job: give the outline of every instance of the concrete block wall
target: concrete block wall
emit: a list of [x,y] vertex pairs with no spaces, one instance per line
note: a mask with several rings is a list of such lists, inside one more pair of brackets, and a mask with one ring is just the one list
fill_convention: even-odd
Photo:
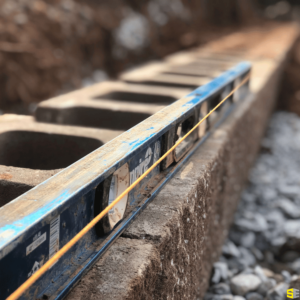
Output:
[[[217,259],[246,179],[248,171],[260,147],[260,140],[264,133],[268,119],[275,106],[279,82],[290,51],[298,35],[297,26],[285,25],[265,32],[259,30],[230,36],[209,45],[202,51],[218,51],[224,53],[239,53],[243,49],[243,57],[253,62],[251,85],[252,95],[238,106],[222,126],[203,144],[174,178],[170,181],[142,214],[97,263],[68,295],[67,299],[186,299],[202,299],[208,285],[212,263]],[[257,39],[257,43],[249,44],[254,35]]]

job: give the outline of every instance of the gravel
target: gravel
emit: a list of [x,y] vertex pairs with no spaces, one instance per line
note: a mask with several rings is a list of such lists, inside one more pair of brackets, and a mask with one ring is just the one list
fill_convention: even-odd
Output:
[[258,293],[254,292],[250,292],[252,293],[248,293],[245,297],[246,297],[246,300],[263,300],[263,296]]
[[216,284],[220,282],[221,280],[225,281],[228,277],[229,276],[228,271],[228,267],[226,263],[222,262],[216,262],[214,265],[214,273],[212,278],[211,281]]
[[289,285],[286,283],[279,283],[279,284],[269,291],[268,291],[267,295],[267,299],[270,300],[280,300],[284,299],[285,296]]
[[299,153],[300,147],[300,117],[294,114],[285,112],[276,112],[271,119],[267,133],[262,142],[262,148],[257,160],[250,173],[248,185],[242,195],[231,229],[222,249],[222,255],[214,265],[209,289],[204,299],[220,299],[221,295],[232,300],[274,300],[285,299],[287,290],[292,283],[300,279],[300,157]]

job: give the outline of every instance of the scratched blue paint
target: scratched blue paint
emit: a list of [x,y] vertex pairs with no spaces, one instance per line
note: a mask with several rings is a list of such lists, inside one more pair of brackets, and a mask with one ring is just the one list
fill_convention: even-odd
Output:
[[[32,225],[36,223],[44,216],[49,213],[51,208],[53,209],[55,205],[56,206],[61,205],[65,200],[65,199],[71,195],[68,191],[64,191],[61,195],[37,211],[24,217],[13,223],[0,228],[0,236],[2,235],[1,234],[8,230],[13,230],[15,236],[21,234],[25,227]],[[0,249],[5,246],[6,239],[1,239],[0,237]],[[18,224],[22,224],[22,228],[20,225]]]
[[[32,271],[32,266],[37,262],[47,260],[50,254],[50,240],[51,230],[50,223],[47,222],[33,234],[28,238],[25,239],[21,245],[9,253],[5,259],[0,260],[0,270],[7,270],[5,274],[0,272],[0,277],[2,284],[0,286],[0,299],[2,300],[8,296],[14,290],[28,278],[28,272]],[[93,219],[94,193],[91,191],[84,196],[83,200],[68,206],[64,211],[59,214],[61,220],[57,223],[59,230],[59,243],[61,248],[84,227],[88,223]],[[35,296],[35,289],[38,288],[40,292],[49,285],[49,281],[55,281],[65,269],[65,263],[60,263],[51,268],[47,273],[46,277],[49,276],[51,280],[40,278],[28,292],[24,295],[20,297],[20,300],[27,299],[33,299],[40,298]],[[75,247],[72,248],[72,259],[76,258],[74,251],[79,248],[79,255],[82,251],[84,240],[89,239],[95,241],[97,237],[92,229]],[[35,241],[35,237],[37,234],[45,236],[45,240],[35,249],[28,253],[27,252],[28,247]],[[82,216],[77,219],[77,215]]]
[[131,145],[137,142],[139,139],[137,139],[129,143],[127,141],[123,141],[122,143]]
[[125,144],[129,144],[127,145],[132,146],[131,149],[131,150],[135,150],[136,149],[146,142],[147,141],[152,137],[156,135],[156,133],[153,133],[143,139],[141,139],[143,140],[137,139],[131,142],[122,142]]

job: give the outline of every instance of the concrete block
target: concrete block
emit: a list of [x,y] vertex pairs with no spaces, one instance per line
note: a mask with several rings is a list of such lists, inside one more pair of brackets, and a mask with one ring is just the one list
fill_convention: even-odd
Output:
[[[245,58],[245,51],[240,50],[240,51],[233,50],[227,51],[216,49],[212,51],[211,47],[211,43],[206,46],[200,48],[196,48],[192,50],[186,50],[174,53],[167,56],[163,59],[169,64],[178,65],[187,64],[199,61],[205,66],[205,63],[210,63],[211,65],[215,65],[219,63],[223,63],[222,67],[226,67],[228,64],[233,63],[237,64],[238,63]],[[220,40],[217,41],[220,43]]]
[[55,125],[35,122],[34,118],[28,116],[10,115],[2,115],[0,118],[0,206],[2,206],[55,174],[91,152],[122,133],[124,131],[118,131],[103,129],[96,129]]
[[118,130],[126,130],[134,126],[166,106],[189,93],[190,89],[169,88],[157,86],[150,86],[127,84],[123,82],[103,82],[80,90],[45,101],[39,104],[35,114],[37,121],[74,125],[106,128]]
[[170,58],[163,62],[149,63],[130,71],[122,73],[119,78],[127,82],[151,85],[157,85],[173,87],[188,88],[194,89],[207,83],[235,64],[239,62],[239,60],[231,61],[223,61],[206,58],[198,58],[194,55],[184,53],[176,57]]

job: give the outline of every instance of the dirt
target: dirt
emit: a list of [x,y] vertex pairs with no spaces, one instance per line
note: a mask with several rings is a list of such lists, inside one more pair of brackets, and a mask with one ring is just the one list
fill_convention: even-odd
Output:
[[10,174],[4,173],[2,174],[0,174],[0,180],[8,180],[13,178],[14,177]]
[[[204,4],[200,1],[174,0],[170,6],[167,1],[148,0],[143,2],[132,0],[123,1],[119,0],[104,1],[58,0],[53,1],[29,0],[0,0],[0,111],[5,112],[10,112],[30,114],[35,110],[35,103],[61,93],[101,80],[107,76],[115,77],[120,71],[151,59],[159,59],[170,53],[206,42],[234,29],[233,25],[244,25],[255,19],[254,8],[248,4],[239,4],[234,0],[228,1],[225,9],[217,9],[220,5],[219,0],[210,1]],[[218,27],[212,27],[212,21]]]

